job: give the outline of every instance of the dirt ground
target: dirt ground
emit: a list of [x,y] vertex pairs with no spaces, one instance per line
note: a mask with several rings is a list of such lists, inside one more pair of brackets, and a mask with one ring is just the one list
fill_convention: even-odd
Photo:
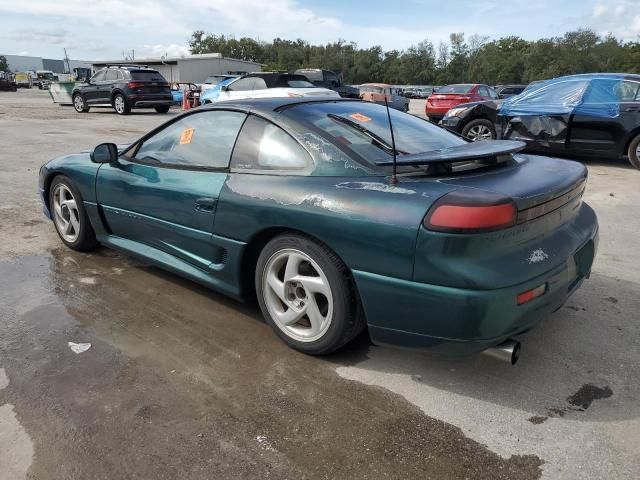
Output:
[[[345,350],[326,358],[312,358],[288,349],[269,329],[254,306],[240,304],[197,285],[107,249],[84,255],[64,248],[50,222],[43,217],[36,189],[38,169],[48,159],[108,141],[126,144],[171,116],[142,111],[123,118],[106,109],[81,114],[51,103],[47,91],[0,92],[0,446],[0,479],[85,479],[336,478],[507,479],[640,478],[640,326],[640,251],[637,247],[640,228],[640,173],[623,162],[589,163],[590,181],[586,198],[600,216],[601,246],[592,276],[562,309],[524,337],[521,362],[514,368],[483,356],[453,361],[418,352],[374,347],[364,334]],[[91,343],[89,350],[76,355],[67,342]],[[420,113],[424,102],[412,101],[412,112]]]

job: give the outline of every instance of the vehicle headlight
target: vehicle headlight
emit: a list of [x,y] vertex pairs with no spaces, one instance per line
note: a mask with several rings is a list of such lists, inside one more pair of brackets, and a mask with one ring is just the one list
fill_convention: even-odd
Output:
[[467,109],[465,108],[452,108],[445,114],[445,118],[454,117],[456,117],[461,116],[459,115]]

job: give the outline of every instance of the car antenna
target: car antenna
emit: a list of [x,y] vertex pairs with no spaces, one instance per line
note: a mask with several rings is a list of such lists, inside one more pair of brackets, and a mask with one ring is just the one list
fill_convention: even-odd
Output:
[[384,98],[385,100],[385,104],[387,112],[388,120],[390,129],[392,146],[393,161],[392,168],[392,174],[390,182],[393,185],[397,184],[396,168],[397,166],[397,153],[395,143],[394,133],[391,119],[389,107],[386,94]]

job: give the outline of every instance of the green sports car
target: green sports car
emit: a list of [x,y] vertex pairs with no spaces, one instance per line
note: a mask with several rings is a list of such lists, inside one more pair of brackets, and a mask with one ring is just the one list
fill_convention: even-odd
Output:
[[589,275],[597,247],[598,225],[594,211],[582,201],[588,171],[580,163],[518,153],[525,145],[511,140],[471,143],[417,117],[371,103],[345,99],[317,100],[278,98],[221,103],[193,110],[174,118],[125,147],[102,143],[93,151],[59,157],[42,166],[38,183],[46,215],[51,218],[62,241],[70,248],[87,252],[100,244],[132,254],[237,299],[256,298],[267,322],[289,346],[309,354],[326,354],[346,344],[366,328],[374,343],[434,350],[459,355],[488,351],[515,363],[520,345],[510,338],[526,331],[560,307]]

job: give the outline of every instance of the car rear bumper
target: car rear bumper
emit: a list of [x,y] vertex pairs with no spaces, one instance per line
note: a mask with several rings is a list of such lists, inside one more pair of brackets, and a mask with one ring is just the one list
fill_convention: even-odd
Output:
[[171,106],[173,103],[173,98],[171,94],[156,94],[152,95],[131,95],[127,98],[130,103],[132,107],[144,107],[148,108],[162,106]]
[[[427,348],[446,355],[467,355],[477,353],[494,346],[512,336],[526,332],[547,316],[560,308],[590,274],[598,243],[597,227],[590,238],[569,258],[562,264],[543,274],[518,285],[494,290],[476,290],[455,288],[416,282],[359,271],[352,271],[366,313],[370,336],[374,344],[413,348]],[[517,305],[516,298],[520,293],[533,289],[544,284],[547,289],[545,294],[523,305]]]
[[137,107],[148,107],[167,106],[171,106],[173,103],[173,99],[168,99],[170,100],[138,100],[134,102],[132,106]]

